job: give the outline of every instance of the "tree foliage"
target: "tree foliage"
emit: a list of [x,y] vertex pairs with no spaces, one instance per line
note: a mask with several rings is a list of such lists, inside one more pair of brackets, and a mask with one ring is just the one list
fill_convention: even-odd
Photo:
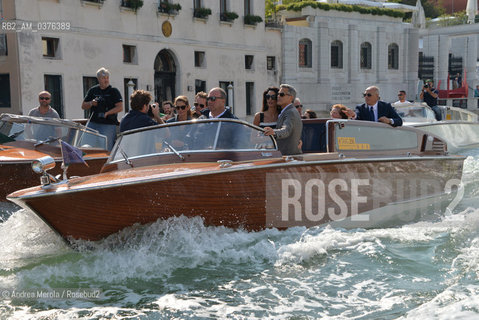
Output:
[[297,1],[291,0],[291,3],[287,4],[284,0],[282,5],[278,5],[274,8],[277,10],[284,10],[300,12],[303,8],[308,7],[314,8],[327,11],[332,10],[348,12],[358,12],[362,14],[383,15],[399,18],[404,18],[405,15],[403,11],[398,10],[388,9],[373,7],[366,7],[357,5],[335,4],[331,4],[309,0],[304,1],[296,0]]
[[[434,0],[421,0],[421,3],[424,9],[425,14],[426,18],[436,18],[444,14],[445,13],[445,9],[442,4],[441,0],[436,1]],[[400,0],[399,3],[415,6],[416,4],[416,0]]]
[[[295,10],[301,10],[302,7],[308,6],[325,10],[356,11],[363,13],[368,13],[376,15],[389,15],[397,17],[410,17],[410,14],[401,14],[397,12],[387,11],[381,11],[384,10],[390,10],[388,9],[382,9],[357,6],[351,6],[338,4],[319,3],[315,1],[307,0],[283,0],[281,5],[277,5],[278,1],[270,0],[265,0],[265,14],[266,18],[270,18],[274,16],[274,13],[282,9]],[[442,4],[442,0],[420,0],[424,9],[426,18],[435,18],[445,13],[445,10]],[[391,1],[414,6],[416,5],[416,0],[389,0]]]

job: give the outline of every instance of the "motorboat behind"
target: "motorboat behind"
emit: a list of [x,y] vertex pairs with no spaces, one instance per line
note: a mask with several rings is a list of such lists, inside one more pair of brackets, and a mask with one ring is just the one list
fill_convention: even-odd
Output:
[[449,153],[459,153],[471,149],[479,148],[479,127],[478,116],[470,111],[459,108],[446,106],[438,106],[442,114],[442,121],[436,121],[434,113],[431,108],[424,103],[417,103],[410,105],[396,105],[395,107],[398,113],[402,118],[405,125],[412,126],[431,133],[443,139],[447,144]]
[[60,141],[64,141],[69,144],[80,149],[84,154],[84,159],[88,166],[81,164],[71,164],[68,169],[69,175],[81,176],[99,173],[108,156],[106,148],[106,137],[91,129],[77,122],[70,120],[34,117],[4,113],[0,115],[0,201],[6,201],[6,196],[13,191],[33,186],[38,184],[38,175],[32,171],[32,162],[42,157],[49,156],[57,163],[56,168],[50,172],[54,175],[62,174],[61,163],[63,162]]
[[201,217],[206,225],[259,230],[272,227],[282,229],[294,226],[316,226],[331,223],[350,226],[373,227],[392,221],[406,223],[411,217],[398,215],[408,206],[423,203],[438,203],[437,199],[449,196],[460,183],[464,157],[447,154],[445,143],[437,136],[412,127],[395,128],[381,123],[358,121],[321,119],[304,120],[303,148],[307,153],[297,155],[281,156],[273,137],[264,136],[262,129],[246,122],[233,119],[207,119],[172,123],[132,130],[120,134],[108,160],[99,174],[72,178],[61,183],[52,183],[17,191],[9,195],[8,199],[21,206],[30,209],[66,240],[81,239],[96,241],[136,224],[145,224],[175,216]]

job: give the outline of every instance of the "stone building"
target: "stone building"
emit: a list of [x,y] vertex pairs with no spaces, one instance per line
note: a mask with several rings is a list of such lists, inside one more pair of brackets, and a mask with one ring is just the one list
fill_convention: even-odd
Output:
[[418,51],[418,29],[411,24],[402,22],[402,18],[331,10],[328,11],[306,7],[299,12],[280,12],[285,25],[283,31],[283,81],[296,87],[303,104],[308,108],[326,112],[333,103],[341,103],[351,107],[364,101],[362,94],[365,88],[371,85],[379,86],[381,98],[386,101],[397,101],[397,91],[402,89],[415,94],[417,85]]
[[128,110],[128,85],[151,91],[157,101],[169,100],[180,94],[187,95],[192,104],[195,92],[218,86],[225,88],[230,87],[230,97],[235,114],[241,118],[247,118],[261,108],[263,90],[269,85],[278,85],[281,78],[281,29],[265,28],[264,22],[247,21],[256,15],[264,18],[264,1],[242,0],[213,0],[177,1],[143,0],[143,6],[136,9],[132,8],[137,0],[4,0],[0,2],[2,25],[0,40],[0,112],[25,113],[38,105],[37,92],[46,89],[53,93],[52,104],[64,118],[84,118],[84,112],[80,106],[86,90],[95,83],[96,70],[103,66],[111,71],[110,83],[121,90]]

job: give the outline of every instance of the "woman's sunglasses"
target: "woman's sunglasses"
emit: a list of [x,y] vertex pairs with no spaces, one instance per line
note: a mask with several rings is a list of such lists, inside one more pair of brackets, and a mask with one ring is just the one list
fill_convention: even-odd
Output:
[[265,96],[266,100],[272,99],[273,100],[277,100],[277,95],[272,95],[266,94]]
[[196,107],[200,106],[198,107],[203,108],[206,106],[204,104],[194,103],[194,106]]
[[183,106],[175,106],[176,110],[177,109],[185,110],[187,106],[185,105],[181,105]]

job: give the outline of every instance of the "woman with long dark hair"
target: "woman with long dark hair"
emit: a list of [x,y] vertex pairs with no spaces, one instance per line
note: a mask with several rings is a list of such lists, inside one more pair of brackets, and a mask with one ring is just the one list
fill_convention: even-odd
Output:
[[279,109],[277,103],[277,95],[280,89],[276,87],[268,87],[263,93],[263,103],[261,112],[256,113],[253,122],[253,124],[263,128],[267,127],[276,128],[276,123],[278,119],[279,113]]

